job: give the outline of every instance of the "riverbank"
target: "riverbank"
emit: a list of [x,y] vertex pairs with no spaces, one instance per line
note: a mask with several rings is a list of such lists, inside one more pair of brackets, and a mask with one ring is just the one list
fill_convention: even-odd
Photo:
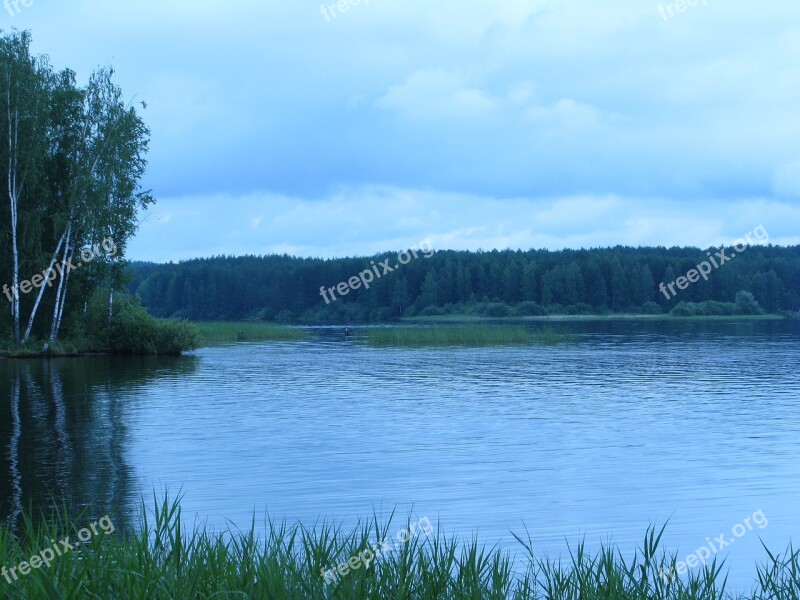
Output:
[[570,549],[571,560],[561,563],[536,555],[528,537],[516,536],[516,547],[506,550],[485,547],[447,534],[425,517],[392,522],[369,518],[350,531],[329,522],[310,528],[303,525],[272,522],[263,530],[214,532],[201,526],[185,530],[179,503],[166,500],[139,515],[139,528],[129,533],[115,529],[112,516],[71,520],[64,513],[35,526],[30,514],[19,519],[25,528],[18,538],[0,523],[0,597],[12,599],[86,598],[148,598],[159,599],[228,597],[310,599],[441,599],[486,598],[528,600],[562,600],[584,599],[669,600],[793,598],[800,592],[800,584],[793,574],[800,570],[799,555],[775,556],[765,551],[763,565],[758,567],[759,581],[751,595],[742,596],[726,589],[724,569],[713,561],[690,569],[676,557],[662,551],[664,530],[649,529],[635,556],[627,556],[611,545],[592,557],[583,546]]

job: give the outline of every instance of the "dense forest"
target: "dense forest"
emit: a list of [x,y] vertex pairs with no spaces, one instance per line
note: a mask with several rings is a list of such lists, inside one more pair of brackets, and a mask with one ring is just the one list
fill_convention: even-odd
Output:
[[[467,313],[487,316],[612,313],[733,314],[737,312],[779,312],[800,310],[800,246],[786,247],[755,245],[715,268],[708,276],[677,291],[675,297],[659,290],[659,283],[671,283],[708,259],[708,252],[697,248],[647,248],[617,247],[591,250],[469,251],[439,251],[427,258],[423,254],[371,282],[369,288],[350,289],[346,295],[323,298],[320,287],[331,288],[388,259],[391,265],[397,265],[397,256],[390,253],[368,258],[315,259],[280,256],[221,257],[191,260],[175,264],[132,263],[131,289],[154,316],[181,317],[193,320],[237,320],[246,319],[317,322],[386,321],[405,316]],[[761,309],[742,310],[742,304],[753,297]]]

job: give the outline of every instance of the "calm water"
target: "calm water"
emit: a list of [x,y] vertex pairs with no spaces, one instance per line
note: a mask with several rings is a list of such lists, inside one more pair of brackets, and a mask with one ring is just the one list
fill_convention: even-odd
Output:
[[243,344],[203,350],[181,359],[110,359],[0,362],[0,518],[16,519],[20,507],[64,497],[77,506],[94,503],[96,513],[109,511],[118,527],[130,521],[141,495],[166,488],[185,492],[184,511],[215,526],[248,526],[253,514],[309,523],[323,516],[351,524],[375,510],[438,518],[447,531],[513,547],[511,532],[529,532],[539,552],[556,557],[584,537],[591,548],[611,539],[627,551],[640,543],[648,525],[669,522],[665,542],[681,559],[721,533],[730,539],[733,526],[760,509],[770,524],[749,532],[724,551],[736,588],[749,588],[756,562],[765,558],[758,536],[772,549],[783,550],[791,539],[800,543],[800,348],[800,322],[641,323],[624,321],[553,325],[575,331],[575,344],[527,348],[378,350],[343,340],[340,328],[311,328],[309,342],[281,344]]

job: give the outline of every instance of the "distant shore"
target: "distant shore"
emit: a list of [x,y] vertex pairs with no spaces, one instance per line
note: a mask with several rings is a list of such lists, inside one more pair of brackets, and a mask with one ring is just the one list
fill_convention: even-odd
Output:
[[542,322],[565,321],[598,321],[621,320],[674,321],[724,321],[728,320],[743,321],[775,321],[790,318],[786,315],[780,314],[746,315],[727,315],[699,316],[682,317],[666,314],[655,315],[651,314],[619,313],[601,315],[556,315],[534,316],[484,317],[474,315],[458,314],[431,316],[423,316],[402,318],[401,322],[459,323],[466,322]]

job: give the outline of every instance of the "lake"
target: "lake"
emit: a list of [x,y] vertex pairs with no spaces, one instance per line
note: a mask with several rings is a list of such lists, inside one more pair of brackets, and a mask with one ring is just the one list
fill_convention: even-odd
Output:
[[612,321],[556,322],[546,326],[574,333],[571,344],[471,349],[371,349],[358,338],[346,341],[339,327],[308,327],[308,341],[276,344],[246,343],[203,349],[182,358],[95,358],[21,361],[0,360],[0,517],[16,521],[22,506],[49,506],[55,498],[111,515],[120,528],[131,523],[143,494],[183,491],[185,516],[220,528],[264,523],[266,516],[313,525],[321,517],[352,525],[360,517],[397,511],[402,518],[427,516],[449,532],[517,549],[511,532],[530,536],[538,552],[555,558],[583,539],[592,550],[611,540],[627,553],[640,544],[648,526],[668,523],[664,542],[682,559],[721,534],[732,540],[734,529],[760,510],[769,523],[746,531],[724,550],[735,589],[749,589],[757,562],[766,558],[760,539],[773,551],[783,551],[791,540],[800,541],[800,345],[800,321]]

